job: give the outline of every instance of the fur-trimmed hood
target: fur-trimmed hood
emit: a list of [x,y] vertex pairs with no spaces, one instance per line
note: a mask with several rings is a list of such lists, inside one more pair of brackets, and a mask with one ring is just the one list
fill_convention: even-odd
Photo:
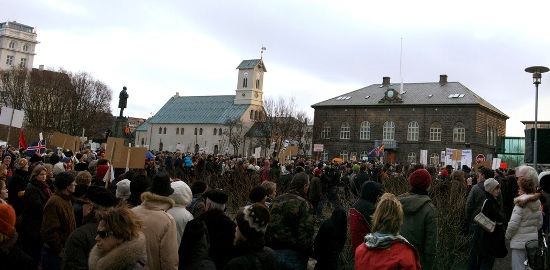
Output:
[[142,204],[141,204],[145,209],[152,210],[159,210],[166,211],[171,208],[174,207],[175,203],[174,200],[168,197],[163,196],[159,195],[149,192],[144,192],[141,196]]
[[145,264],[147,259],[146,246],[146,239],[144,234],[140,232],[138,238],[124,242],[106,254],[102,254],[97,248],[97,246],[94,246],[90,253],[88,261],[88,266],[90,270],[119,269],[141,269]]
[[532,194],[526,194],[519,196],[518,197],[514,199],[514,204],[520,206],[520,207],[524,207],[528,206],[528,207],[533,209],[534,210],[540,209],[540,202],[539,200],[541,196],[541,193],[536,193]]

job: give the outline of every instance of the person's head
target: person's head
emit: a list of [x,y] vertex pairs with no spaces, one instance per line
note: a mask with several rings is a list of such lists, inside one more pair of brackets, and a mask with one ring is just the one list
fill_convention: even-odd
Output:
[[544,191],[549,194],[550,190],[550,171],[544,171],[539,174],[539,184],[543,191]]
[[208,186],[206,182],[202,180],[198,180],[193,183],[191,187],[192,193],[193,195],[197,195],[201,194],[205,192]]
[[275,183],[271,181],[265,181],[260,185],[264,188],[265,188],[267,196],[273,199],[276,197],[276,183]]
[[42,165],[46,168],[47,176],[48,179],[54,177],[53,169],[53,165],[49,163],[47,163]]
[[118,181],[116,184],[116,191],[115,193],[117,198],[127,199],[130,195],[131,194],[130,187],[131,181],[127,179],[125,179]]
[[47,178],[47,171],[45,167],[41,165],[37,165],[33,170],[31,173],[30,179],[33,180],[35,179],[41,182],[45,182]]
[[531,194],[535,193],[536,187],[535,182],[530,179],[523,177],[519,178],[518,176],[518,180],[517,183],[521,194]]
[[362,163],[360,166],[360,172],[365,172],[367,169],[367,164],[366,163]]
[[454,170],[451,174],[450,180],[455,181],[464,182],[464,173],[462,171],[458,170]]
[[88,187],[91,183],[92,178],[91,174],[87,171],[79,171],[75,179],[76,183],[79,185],[88,185]]
[[500,191],[500,185],[497,180],[496,180],[493,178],[489,178],[484,181],[484,185],[485,191],[491,194],[492,196],[497,197]]
[[135,196],[136,198],[140,197],[142,193],[148,190],[150,186],[150,181],[147,176],[143,175],[139,175],[135,177],[135,178],[130,184],[130,190],[131,196]]
[[11,164],[12,158],[11,154],[10,154],[6,152],[6,153],[3,154],[2,159],[2,163],[7,165],[9,166]]
[[16,163],[16,168],[17,170],[28,171],[29,166],[29,162],[24,158],[20,158]]
[[6,183],[6,181],[2,180],[0,180],[0,199],[4,200],[8,199],[8,191]]
[[168,197],[172,198],[175,202],[176,206],[180,206],[187,207],[192,201],[193,197],[191,189],[184,181],[176,181],[171,183],[171,187],[174,189],[174,193]]
[[225,211],[225,205],[228,199],[228,194],[224,191],[220,189],[216,188],[214,188],[209,190],[203,195],[206,200],[205,201],[205,207],[206,211],[212,210],[216,210]]
[[372,217],[373,227],[373,232],[378,232],[392,234],[397,235],[401,228],[403,221],[403,212],[402,205],[399,201],[396,196],[390,193],[384,193],[376,205],[376,209]]
[[268,224],[270,220],[270,215],[269,211],[265,205],[260,203],[255,203],[251,205],[246,206],[237,213],[235,217],[237,227],[235,232],[234,245],[236,245],[244,241],[249,241],[256,244],[263,246],[264,242],[264,235]]
[[352,166],[352,170],[354,173],[358,173],[360,170],[360,166],[359,164],[355,164]]
[[90,213],[95,214],[95,211],[99,211],[104,210],[109,207],[115,207],[118,203],[118,199],[114,196],[112,192],[106,188],[101,186],[89,186],[86,191],[84,195],[80,200],[83,204],[83,216],[88,216]]
[[296,190],[305,194],[307,194],[309,187],[309,179],[308,175],[304,172],[299,172],[301,173],[296,173],[293,177],[291,181],[291,188]]
[[521,179],[525,179],[530,181],[533,182],[534,188],[538,188],[538,175],[537,171],[533,168],[529,166],[523,165],[525,166],[519,166],[516,170],[516,176],[518,180],[518,185],[519,187],[519,182]]
[[57,190],[66,195],[68,195],[75,192],[76,183],[74,174],[70,172],[61,172],[55,177],[54,184],[57,189]]
[[430,174],[427,170],[423,169],[417,169],[410,175],[409,180],[411,187],[426,190],[429,188],[432,182],[432,178]]
[[479,176],[478,183],[481,180],[489,179],[490,178],[494,178],[494,174],[492,170],[489,168],[483,167],[479,169],[478,170],[478,178]]
[[0,178],[6,179],[4,178],[7,177],[8,165],[7,165],[3,163],[1,163],[0,166]]
[[265,202],[267,198],[267,192],[265,188],[261,186],[255,186],[257,187],[253,187],[249,192],[249,196],[250,202],[255,203],[265,203]]
[[373,181],[365,181],[362,185],[361,190],[361,194],[360,198],[368,201],[373,204],[377,202],[379,197],[384,193],[384,189],[383,185],[377,182]]
[[4,203],[0,203],[0,244],[2,244],[10,238],[10,236],[15,232],[16,215],[15,211],[11,205]]
[[167,197],[167,196],[171,195],[174,191],[172,187],[171,186],[171,180],[169,175],[165,172],[157,172],[153,177],[151,185],[149,189],[150,192],[158,195]]
[[103,211],[98,211],[96,216],[99,221],[97,230],[97,234],[95,238],[97,249],[104,254],[112,250],[122,243],[139,237],[141,229],[141,222],[135,213],[129,209],[124,204],[115,208],[110,208]]

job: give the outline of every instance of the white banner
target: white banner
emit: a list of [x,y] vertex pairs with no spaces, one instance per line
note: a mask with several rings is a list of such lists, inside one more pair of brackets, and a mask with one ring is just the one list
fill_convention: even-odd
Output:
[[7,107],[2,107],[0,117],[0,124],[4,125],[11,126],[18,128],[21,128],[22,126],[23,121],[24,117],[24,112],[20,110],[15,110],[11,108]]

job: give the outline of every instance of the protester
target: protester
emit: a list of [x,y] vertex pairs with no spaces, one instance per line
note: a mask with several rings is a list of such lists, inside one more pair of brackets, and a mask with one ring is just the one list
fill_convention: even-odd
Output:
[[0,201],[0,266],[4,269],[19,269],[24,270],[29,269],[33,269],[33,261],[31,257],[21,250],[18,240],[18,234],[15,228],[16,218],[16,213],[12,206]]
[[187,206],[187,210],[192,213],[195,218],[197,217],[205,211],[205,201],[203,197],[204,192],[208,189],[208,186],[206,182],[201,180],[198,180],[193,183],[191,187],[192,192],[193,196],[191,203]]
[[138,206],[142,203],[141,199],[141,195],[149,189],[151,183],[148,177],[144,175],[139,175],[135,177],[135,178],[130,184],[130,194],[127,200],[126,200],[128,204],[132,207]]
[[384,187],[379,183],[372,181],[366,181],[361,188],[361,197],[354,203],[350,209],[350,225],[351,247],[353,253],[360,244],[364,242],[364,237],[368,234],[372,232],[372,215],[376,208],[375,206],[378,199],[384,192]]
[[340,261],[340,254],[347,239],[347,224],[348,218],[343,207],[339,206],[336,206],[330,218],[326,219],[321,225],[314,241],[314,255],[317,260],[314,270],[326,270],[339,269]]
[[21,215],[24,207],[23,198],[28,182],[29,178],[28,167],[29,166],[28,161],[24,158],[20,158],[16,163],[15,170],[11,178],[11,184],[8,185],[9,195],[9,203],[12,205],[16,212],[17,216]]
[[176,181],[171,183],[171,187],[174,189],[174,193],[168,196],[173,199],[175,203],[174,207],[173,207],[166,212],[172,215],[175,221],[177,230],[177,242],[179,247],[185,228],[188,222],[193,219],[193,215],[185,208],[191,203],[192,197],[192,192],[189,186],[185,182],[181,181]]

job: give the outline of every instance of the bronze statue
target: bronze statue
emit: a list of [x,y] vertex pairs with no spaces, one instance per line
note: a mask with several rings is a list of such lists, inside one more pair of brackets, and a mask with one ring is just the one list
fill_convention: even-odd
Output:
[[120,117],[123,117],[123,111],[127,106],[127,100],[129,96],[126,90],[127,90],[126,86],[124,86],[122,91],[120,92],[119,97],[119,101],[118,108],[120,108]]

